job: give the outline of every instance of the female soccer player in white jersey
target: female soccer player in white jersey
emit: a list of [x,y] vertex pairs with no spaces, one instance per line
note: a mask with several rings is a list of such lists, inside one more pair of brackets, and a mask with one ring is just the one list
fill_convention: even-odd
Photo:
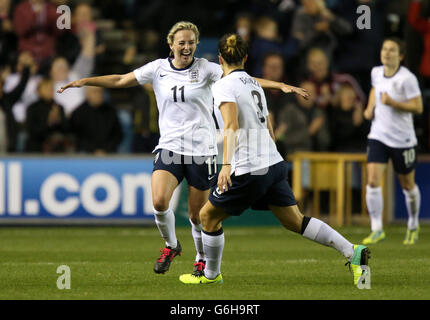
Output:
[[365,118],[372,121],[370,132],[368,136],[367,167],[367,178],[366,201],[371,222],[371,234],[363,240],[363,244],[377,243],[385,238],[382,221],[383,199],[380,183],[390,157],[396,172],[405,197],[407,210],[409,215],[407,232],[403,244],[414,244],[418,239],[419,225],[418,220],[421,200],[419,188],[415,183],[415,173],[417,140],[414,129],[413,120],[413,114],[420,114],[423,110],[423,106],[421,94],[417,79],[408,69],[400,65],[404,55],[404,46],[398,38],[388,38],[384,40],[380,54],[382,65],[373,68],[371,72],[371,81],[372,85],[367,106],[364,113]]
[[[171,49],[171,56],[166,59],[159,59],[149,63],[127,74],[85,78],[70,83],[59,90],[60,94],[67,88],[86,86],[99,86],[109,88],[126,88],[150,82],[153,86],[159,111],[160,140],[154,151],[156,153],[151,183],[154,212],[156,224],[166,244],[154,266],[155,273],[165,273],[169,268],[171,262],[176,255],[180,255],[182,249],[175,233],[175,216],[169,205],[174,190],[185,176],[189,186],[188,207],[193,236],[197,253],[193,271],[200,274],[204,266],[199,211],[207,200],[210,189],[216,182],[216,164],[214,160],[217,153],[215,125],[212,116],[213,107],[211,85],[222,76],[222,70],[219,65],[194,56],[199,37],[199,32],[196,26],[190,22],[180,21],[172,27],[166,39]],[[280,89],[286,93],[293,92],[307,96],[304,90],[281,83],[262,79],[258,79],[264,87]]]
[[224,235],[221,222],[230,216],[239,215],[250,206],[256,210],[271,210],[285,228],[324,245],[333,247],[347,258],[353,271],[355,284],[362,283],[370,278],[370,274],[362,271],[369,267],[360,267],[367,264],[369,249],[362,245],[354,245],[325,223],[315,218],[304,217],[299,210],[294,196],[287,181],[287,165],[277,150],[273,137],[273,130],[269,119],[265,95],[260,85],[244,71],[244,64],[247,58],[247,47],[240,35],[228,34],[219,41],[219,60],[224,72],[224,77],[213,85],[212,90],[215,103],[215,107],[219,107],[224,121],[224,142],[223,165],[218,177],[217,187],[213,188],[208,200],[199,213],[202,224],[202,237],[206,262],[206,267],[202,275],[186,274],[180,276],[180,281],[187,284],[199,284],[222,283],[221,262],[224,245]]

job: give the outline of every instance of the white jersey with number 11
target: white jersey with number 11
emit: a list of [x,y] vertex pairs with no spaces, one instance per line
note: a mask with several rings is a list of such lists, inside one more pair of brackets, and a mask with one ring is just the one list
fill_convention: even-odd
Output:
[[219,65],[202,58],[195,58],[188,68],[180,69],[174,67],[171,60],[168,58],[155,60],[133,71],[139,84],[152,83],[156,98],[159,114],[160,141],[154,151],[158,149],[166,149],[182,155],[208,156],[217,154],[215,123],[213,119],[213,100],[211,92],[211,85],[222,76],[222,70]]

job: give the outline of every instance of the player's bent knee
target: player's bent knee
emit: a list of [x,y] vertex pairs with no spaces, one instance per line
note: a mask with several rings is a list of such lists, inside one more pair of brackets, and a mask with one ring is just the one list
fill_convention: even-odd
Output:
[[202,209],[199,214],[200,223],[202,224],[203,229],[206,229],[210,220],[210,218],[208,212],[206,210]]
[[369,180],[368,184],[367,185],[372,188],[376,188],[380,187],[380,185],[379,181],[373,180]]
[[200,213],[200,219],[203,230],[204,230],[207,232],[214,232],[218,230],[219,228],[219,221],[211,216],[210,213],[204,210],[201,210]]
[[410,191],[415,188],[415,183],[413,182],[400,182],[401,188],[404,190]]
[[169,208],[169,204],[170,200],[165,197],[161,196],[159,197],[154,197],[153,200],[153,205],[155,210],[160,211],[165,211]]
[[193,214],[189,213],[189,217],[191,221],[194,225],[198,225],[201,223],[198,212],[197,214]]

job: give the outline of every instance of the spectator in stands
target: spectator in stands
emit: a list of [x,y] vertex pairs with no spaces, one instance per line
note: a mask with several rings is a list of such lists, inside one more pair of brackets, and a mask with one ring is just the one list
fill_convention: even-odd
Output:
[[103,95],[104,89],[99,87],[85,87],[87,100],[72,113],[70,120],[70,131],[75,136],[76,142],[76,148],[78,152],[93,153],[99,155],[116,152],[118,147],[121,142],[123,134],[121,128],[116,109],[111,105],[105,102]]
[[55,41],[60,31],[57,27],[57,20],[60,14],[57,14],[55,5],[48,1],[42,0],[25,0],[18,5],[15,9],[13,23],[15,31],[18,37],[18,47],[20,52],[27,51],[31,52],[35,60],[41,69],[45,68],[53,57],[55,53]]
[[[269,111],[269,114],[275,134],[278,130],[282,130],[282,125],[279,121],[279,115],[288,103],[292,101],[295,98],[292,96],[283,94],[279,94],[278,90],[264,89],[265,94]],[[284,71],[284,60],[281,54],[274,52],[269,52],[265,57],[263,61],[263,78],[269,80],[281,82],[285,82]],[[278,151],[282,154],[286,154],[286,151],[283,144],[276,140]]]
[[54,81],[54,89],[55,87],[54,99],[58,104],[63,106],[67,118],[80,105],[85,101],[85,88],[77,88],[59,95],[56,91],[69,82],[82,78],[91,76],[94,68],[95,42],[95,34],[93,30],[89,29],[82,29],[80,35],[81,51],[71,69],[68,62],[65,57],[57,57],[53,62],[51,66],[50,76]]
[[332,73],[330,70],[329,58],[321,48],[313,48],[308,52],[306,62],[307,62],[306,66],[308,73],[307,79],[313,82],[316,87],[316,91],[317,99],[316,103],[319,108],[326,109],[330,109],[330,106],[334,104],[335,94],[341,83],[349,83],[354,89],[356,96],[362,107],[364,106],[366,97],[355,79],[351,75],[340,73]]
[[30,70],[32,63],[30,59],[23,58],[21,61],[23,69],[19,82],[14,89],[7,93],[3,92],[3,84],[5,80],[10,72],[9,68],[7,67],[0,69],[0,111],[1,115],[0,136],[0,147],[1,151],[16,152],[16,147],[17,135],[19,130],[18,125],[13,114],[12,109],[23,93],[26,87],[30,74]]
[[287,58],[296,53],[296,47],[289,42],[285,42],[280,36],[278,30],[278,25],[277,21],[270,17],[266,16],[262,16],[256,21],[255,28],[255,36],[252,41],[250,48],[249,56],[252,58],[251,72],[257,76],[261,76],[262,72],[262,66],[265,55],[270,52],[276,52],[282,55],[283,58]]
[[335,106],[332,111],[330,121],[332,145],[331,147],[332,151],[339,152],[365,152],[366,149],[365,140],[369,127],[368,123],[363,121],[363,106],[357,101],[354,89],[349,83],[343,83],[336,93]]
[[352,25],[342,18],[333,14],[326,6],[324,0],[301,0],[302,7],[298,8],[293,19],[292,34],[299,42],[299,48],[304,52],[312,46],[317,46],[323,48],[326,53],[327,53],[331,59],[333,52],[337,45],[337,36],[351,33],[353,29]]
[[357,14],[357,8],[362,5],[367,5],[370,9],[371,15],[366,22],[371,22],[371,29],[361,29],[354,27],[352,33],[337,38],[338,40],[338,46],[332,60],[334,69],[353,75],[352,76],[357,80],[364,92],[369,92],[371,87],[370,82],[369,71],[375,65],[379,63],[379,48],[383,38],[383,30],[385,19],[384,14],[381,9],[389,2],[396,2],[388,0],[341,0],[333,5],[333,1],[326,1],[327,4],[332,3],[332,12],[349,22],[352,26],[356,26],[358,19],[362,14]]
[[14,97],[7,106],[8,122],[10,126],[8,130],[10,137],[9,150],[20,152],[24,151],[26,135],[24,128],[27,107],[38,99],[37,90],[37,86],[41,76],[37,74],[38,67],[29,52],[23,52],[19,55],[16,67],[16,72],[10,74],[6,77],[3,88],[5,93]]
[[409,9],[408,19],[411,26],[416,30],[422,34],[424,42],[424,52],[422,53],[420,65],[419,69],[424,87],[426,88],[430,88],[430,20],[427,18],[421,16],[420,13],[422,9],[422,1],[415,0],[411,2]]
[[311,82],[308,81],[300,83],[300,87],[307,90],[310,98],[306,99],[297,96],[295,101],[287,104],[280,114],[279,119],[280,124],[275,135],[278,140],[282,141],[287,152],[292,153],[296,151],[327,151],[329,147],[330,141],[329,129],[326,116],[325,111],[316,107],[316,90],[315,85]]
[[251,14],[247,13],[239,13],[236,18],[235,22],[235,26],[234,28],[236,33],[240,35],[245,42],[249,45],[251,41],[253,33],[253,18]]
[[96,24],[93,19],[93,11],[91,6],[87,3],[80,3],[73,9],[72,28],[62,34],[57,42],[56,51],[57,55],[65,57],[70,65],[73,65],[79,56],[82,49],[81,40],[85,33],[90,32],[95,32],[95,57],[96,63],[102,62],[106,48],[101,32],[97,28]]
[[133,98],[133,129],[132,152],[135,153],[151,153],[158,143],[160,135],[159,136],[158,119],[158,110],[154,92],[151,84],[144,84],[142,89],[140,86],[128,89],[135,90],[130,94]]
[[62,107],[53,101],[53,79],[45,78],[38,83],[38,92],[39,100],[28,107],[26,119],[26,127],[28,134],[25,151],[28,152],[38,153],[61,152],[65,151],[66,118]]
[[[264,79],[280,82],[286,82],[284,75],[284,60],[281,54],[274,52],[269,52],[265,57],[263,61],[263,66],[262,73]],[[279,113],[283,108],[287,102],[291,101],[294,97],[290,95],[280,94],[280,90],[268,89],[264,89],[268,107],[270,112],[274,114],[275,121],[279,115]]]
[[0,66],[11,63],[16,52],[17,46],[17,38],[14,32],[13,27],[10,0],[0,0]]

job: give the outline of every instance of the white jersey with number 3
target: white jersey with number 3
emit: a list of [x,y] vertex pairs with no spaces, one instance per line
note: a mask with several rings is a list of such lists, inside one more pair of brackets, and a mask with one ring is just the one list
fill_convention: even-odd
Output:
[[250,76],[243,70],[235,70],[215,83],[212,87],[215,108],[219,108],[222,102],[232,102],[236,104],[238,112],[239,132],[238,132],[236,149],[232,161],[232,169],[236,175],[240,175],[266,168],[284,160],[279,153],[273,140],[270,135],[267,125],[268,110],[264,91],[256,80]]
[[211,92],[211,85],[222,76],[222,70],[219,65],[202,58],[195,58],[188,68],[181,69],[175,68],[169,58],[155,60],[133,71],[139,84],[152,83],[156,98],[159,114],[160,141],[155,149],[166,149],[182,155],[208,156],[217,154],[215,123],[213,119],[213,98]]
[[404,102],[421,95],[417,79],[414,74],[410,72],[407,68],[400,66],[399,70],[391,77],[384,76],[384,66],[373,67],[371,74],[371,80],[375,95],[375,112],[368,138],[380,141],[390,147],[395,148],[408,148],[417,145],[417,139],[415,133],[412,113],[396,109],[381,102],[381,97],[384,92],[388,94],[393,100],[400,102]]

